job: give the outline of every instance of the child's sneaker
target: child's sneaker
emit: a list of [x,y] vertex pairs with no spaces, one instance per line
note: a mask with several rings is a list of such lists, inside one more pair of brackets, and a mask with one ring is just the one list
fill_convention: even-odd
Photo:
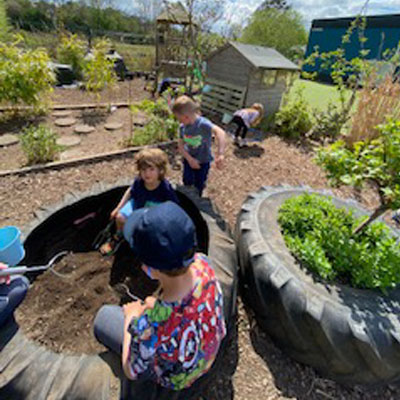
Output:
[[122,242],[123,238],[123,234],[122,231],[119,231],[114,234],[111,239],[104,243],[100,248],[100,253],[104,256],[109,256],[114,255],[120,246]]

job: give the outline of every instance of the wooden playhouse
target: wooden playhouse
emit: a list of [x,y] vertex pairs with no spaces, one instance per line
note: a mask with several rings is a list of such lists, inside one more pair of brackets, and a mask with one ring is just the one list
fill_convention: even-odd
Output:
[[263,104],[267,116],[277,112],[280,106],[283,94],[291,79],[301,71],[299,67],[274,49],[261,46],[251,45],[234,42],[230,42],[225,46],[219,49],[210,56],[207,61],[207,71],[206,84],[202,99],[201,109],[203,113],[212,117],[222,118],[224,114],[231,114],[238,109],[249,106],[256,102]]

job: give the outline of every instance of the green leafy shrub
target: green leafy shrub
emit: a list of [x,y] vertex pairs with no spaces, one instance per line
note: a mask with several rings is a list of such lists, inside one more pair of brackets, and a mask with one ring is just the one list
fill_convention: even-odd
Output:
[[116,75],[114,69],[114,61],[107,58],[107,53],[110,47],[110,43],[106,40],[99,40],[94,47],[92,53],[88,56],[83,65],[83,74],[85,86],[88,91],[98,92],[102,90],[106,87],[112,86],[116,81]]
[[50,59],[46,51],[40,48],[32,50],[24,50],[18,46],[22,40],[22,36],[16,36],[13,43],[0,42],[0,103],[10,104],[11,106],[28,105],[33,107],[35,111],[42,111],[48,104],[49,99],[48,97],[52,90],[52,86],[55,82],[55,76],[49,64]]
[[360,218],[355,218],[351,210],[335,207],[330,199],[316,195],[305,194],[300,196],[288,199],[280,208],[278,220],[281,226],[286,244],[296,258],[310,270],[322,278],[330,281],[334,280],[360,288],[378,288],[383,290],[395,287],[400,281],[400,246],[390,232],[389,228],[379,221],[371,225],[360,234],[354,237],[353,230],[360,222]]
[[28,164],[35,164],[48,162],[54,160],[61,149],[59,145],[56,144],[57,135],[54,131],[44,125],[39,125],[38,127],[32,126],[26,128],[21,136],[21,142],[22,148],[28,160]]
[[346,142],[346,137],[327,147],[319,149],[316,160],[318,164],[322,166],[327,173],[328,177],[333,185],[344,184],[359,187],[368,182],[377,189],[380,201],[379,207],[353,232],[358,233],[374,220],[389,209],[395,210],[400,208],[400,121],[389,120],[386,124],[377,127],[378,136],[374,138],[367,137],[363,140],[353,143],[353,140]]
[[70,64],[76,77],[79,81],[83,76],[83,71],[85,60],[84,61],[85,53],[85,45],[84,41],[79,38],[76,34],[70,34],[61,36],[61,41],[59,46],[57,49],[57,60],[61,63],[66,64]]
[[348,116],[342,112],[340,108],[337,104],[330,102],[327,107],[326,111],[314,111],[313,115],[314,119],[314,126],[312,130],[313,137],[317,139],[321,139],[326,138],[334,139],[339,136],[344,125],[348,120]]
[[307,102],[304,97],[303,93],[304,89],[303,87],[299,87],[296,91],[294,99],[283,106],[275,115],[275,126],[278,133],[284,137],[297,139],[305,135],[312,127],[312,122]]
[[140,111],[145,112],[149,118],[149,122],[142,128],[136,129],[132,136],[126,140],[124,144],[127,146],[139,146],[164,142],[176,138],[179,127],[179,123],[169,109],[166,99],[161,97],[156,101],[146,99],[141,102],[136,104],[131,107],[131,112],[136,113]]

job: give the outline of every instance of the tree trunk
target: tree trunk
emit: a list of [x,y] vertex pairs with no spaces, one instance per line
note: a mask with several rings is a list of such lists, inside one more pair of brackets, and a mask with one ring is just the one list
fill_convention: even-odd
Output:
[[383,204],[375,210],[366,221],[362,222],[353,232],[353,236],[358,234],[362,231],[376,219],[383,214],[389,209],[388,205],[384,204]]

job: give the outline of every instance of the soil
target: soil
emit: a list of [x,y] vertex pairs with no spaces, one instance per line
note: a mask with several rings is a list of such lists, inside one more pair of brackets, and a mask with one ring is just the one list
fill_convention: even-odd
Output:
[[[251,310],[246,309],[239,298],[239,309],[235,333],[214,381],[201,396],[202,399],[224,400],[229,399],[241,400],[258,399],[268,400],[277,399],[321,400],[332,399],[378,400],[400,399],[400,387],[396,384],[372,390],[359,387],[345,387],[320,376],[311,368],[297,363],[280,351],[266,334],[260,330],[252,316]],[[307,185],[314,188],[329,188],[323,172],[313,161],[314,154],[311,150],[296,143],[287,142],[275,136],[269,136],[263,142],[251,144],[249,148],[238,149],[230,143],[227,150],[224,170],[217,170],[213,165],[205,195],[210,197],[226,220],[234,227],[237,215],[243,202],[248,195],[263,185]],[[0,225],[10,224],[22,226],[34,217],[34,212],[45,206],[59,202],[69,191],[84,191],[98,181],[113,183],[124,177],[134,178],[134,169],[132,158],[127,158],[88,164],[78,167],[69,167],[59,171],[45,171],[18,177],[14,175],[0,179]],[[340,188],[332,191],[339,197],[356,199],[365,207],[371,209],[377,205],[378,198],[375,192],[369,188],[361,191],[355,191],[348,188]],[[179,183],[181,178],[181,171],[173,170],[170,176],[172,181]],[[170,158],[179,165],[181,160]]]
[[[60,153],[58,157],[65,161],[69,159],[109,152],[124,148],[124,140],[131,135],[131,122],[135,123],[135,115],[131,117],[129,107],[121,107],[112,112],[102,109],[73,110],[68,117],[76,119],[76,123],[68,127],[55,126],[55,122],[59,117],[53,116],[50,111],[47,116],[32,118],[17,116],[0,118],[0,135],[11,133],[18,136],[26,124],[46,124],[60,137],[72,135],[77,136],[74,130],[77,125],[84,124],[95,127],[95,131],[88,134],[80,134],[81,144],[72,148],[74,152]],[[52,98],[54,104],[64,105],[105,102],[129,101],[129,85],[131,85],[131,102],[141,101],[150,95],[143,89],[146,83],[142,78],[126,82],[119,82],[113,90],[102,93],[101,100],[90,94],[78,89],[55,89]],[[27,165],[27,160],[20,143],[0,148],[0,170],[13,170]],[[123,128],[112,131],[105,129],[105,125],[110,123],[121,123]],[[139,116],[138,120],[143,123],[143,117]]]
[[144,297],[152,293],[156,287],[141,271],[138,265],[133,265],[123,271],[115,266],[111,257],[102,257],[99,252],[83,253],[69,254],[56,264],[54,270],[57,274],[47,270],[37,278],[28,293],[27,297],[16,313],[16,318],[27,337],[57,352],[70,353],[84,353],[89,354],[104,351],[104,347],[98,343],[93,334],[93,323],[96,313],[103,304],[124,304],[130,300],[126,288],[130,293]]

